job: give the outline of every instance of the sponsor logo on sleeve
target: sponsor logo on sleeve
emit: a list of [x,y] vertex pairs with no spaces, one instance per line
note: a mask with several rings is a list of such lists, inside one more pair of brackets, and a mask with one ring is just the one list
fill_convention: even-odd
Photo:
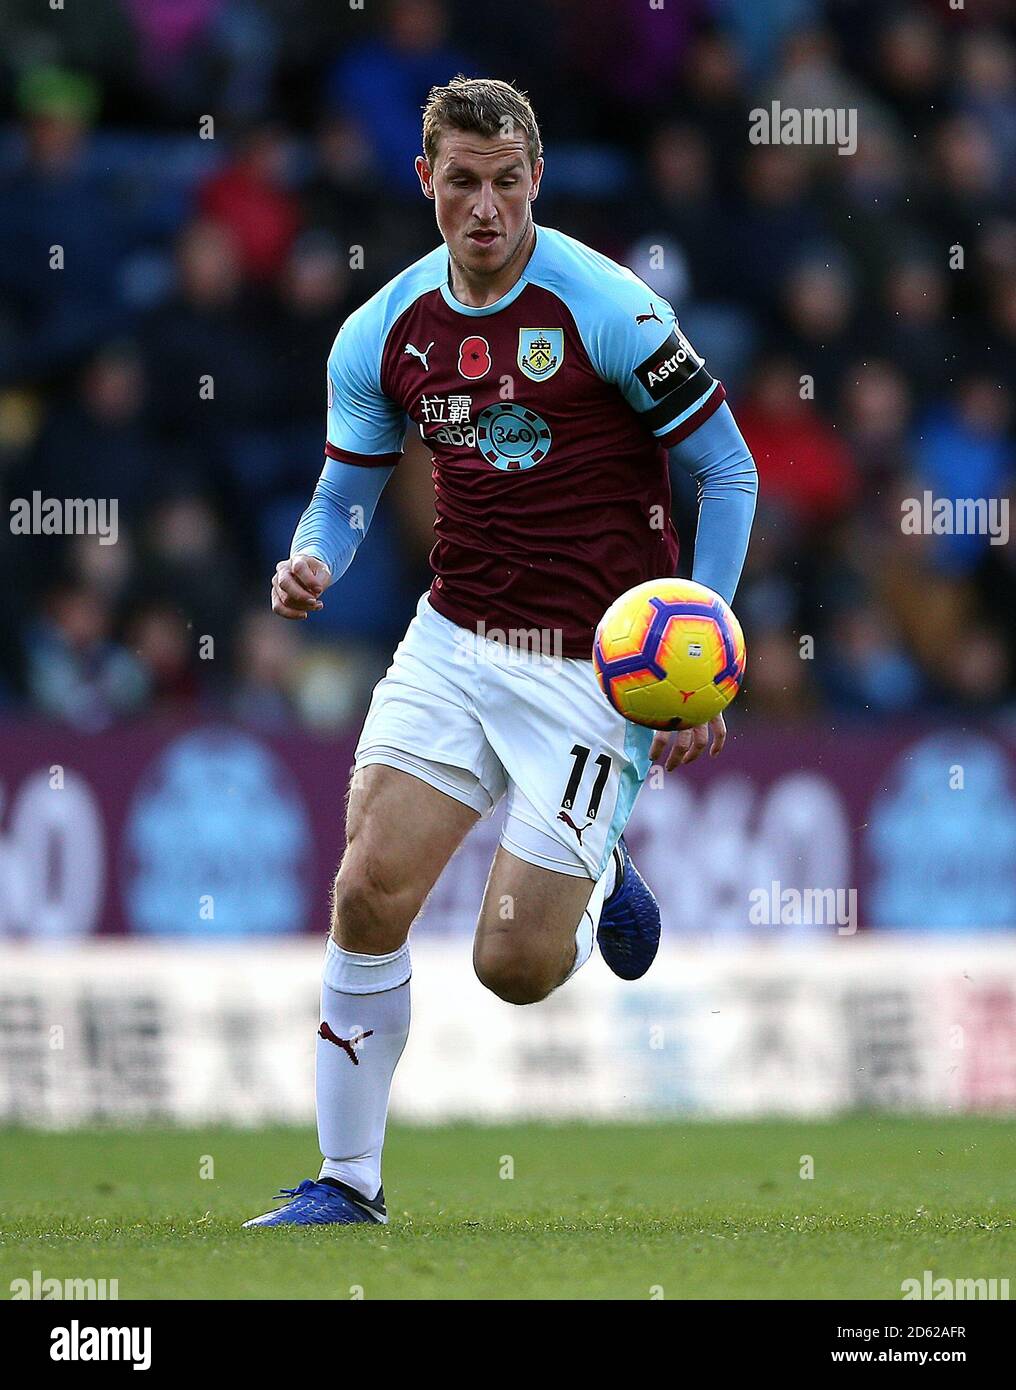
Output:
[[684,337],[674,331],[664,343],[635,369],[635,375],[655,402],[660,401],[691,378],[703,366],[703,359],[698,356]]

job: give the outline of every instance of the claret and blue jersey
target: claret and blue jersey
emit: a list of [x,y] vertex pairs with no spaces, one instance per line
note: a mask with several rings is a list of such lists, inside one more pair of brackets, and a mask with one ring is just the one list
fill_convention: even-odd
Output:
[[668,452],[719,410],[725,394],[680,331],[672,307],[630,271],[557,230],[539,227],[532,256],[512,289],[492,305],[474,309],[458,302],[450,290],[448,253],[443,244],[399,275],[349,317],[337,337],[328,362],[328,457],[341,465],[388,470],[399,461],[410,421],[432,451],[437,514],[431,603],[442,615],[466,627],[560,631],[564,655],[589,657],[594,626],[617,594],[646,579],[675,572],[678,542],[671,522]]

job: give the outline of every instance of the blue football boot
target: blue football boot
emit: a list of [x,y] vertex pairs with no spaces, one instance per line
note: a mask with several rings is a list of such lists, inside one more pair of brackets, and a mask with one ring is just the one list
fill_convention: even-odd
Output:
[[370,1199],[334,1179],[304,1180],[294,1189],[282,1189],[276,1198],[287,1197],[291,1199],[282,1206],[243,1223],[244,1228],[287,1225],[313,1225],[373,1223],[387,1224],[388,1220],[382,1188],[374,1199]]
[[646,973],[656,956],[661,934],[661,918],[657,900],[634,865],[622,836],[613,850],[616,867],[615,890],[604,900],[597,931],[597,943],[604,960],[615,974],[626,980],[638,979]]

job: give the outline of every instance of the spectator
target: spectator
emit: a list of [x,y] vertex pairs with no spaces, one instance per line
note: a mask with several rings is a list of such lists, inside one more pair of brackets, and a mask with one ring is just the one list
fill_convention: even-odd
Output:
[[192,624],[187,622],[176,604],[146,604],[133,611],[128,620],[126,634],[127,645],[144,671],[148,686],[150,712],[159,716],[181,716],[197,707],[200,690],[197,672],[197,640]]
[[949,316],[949,286],[945,269],[923,256],[911,256],[893,261],[885,275],[884,288],[887,316],[882,332],[883,350],[892,360],[906,362],[917,395],[922,403],[938,399],[955,374],[960,343]]
[[356,118],[371,143],[378,172],[384,181],[388,196],[413,194],[419,189],[413,162],[421,151],[420,112],[430,86],[461,70],[474,76],[467,59],[447,43],[448,16],[442,0],[391,0],[381,36],[358,43],[336,64],[328,76],[326,92],[332,111]]
[[256,507],[262,461],[256,447],[247,449],[247,432],[273,420],[275,409],[273,349],[265,306],[245,286],[235,239],[225,227],[198,221],[185,228],[177,247],[178,287],[171,299],[145,317],[140,330],[151,397],[151,419],[182,483],[202,487],[212,483],[249,537],[255,527],[250,512]]
[[701,131],[690,123],[674,124],[660,127],[650,144],[645,199],[638,208],[639,223],[649,227],[654,241],[676,237],[685,257],[695,295],[709,299],[727,297],[732,249],[732,234],[725,209],[717,196],[712,153]]
[[874,89],[895,112],[902,128],[923,139],[947,106],[948,93],[945,39],[941,28],[931,16],[915,10],[894,15],[887,21],[874,46],[875,57],[871,77]]
[[237,718],[263,729],[284,731],[293,725],[297,712],[293,697],[294,677],[302,648],[292,627],[275,621],[266,606],[263,610],[252,610],[243,617],[238,638],[237,680],[230,703],[232,711]]
[[843,606],[822,649],[825,658],[820,664],[826,693],[834,708],[858,714],[901,714],[925,700],[926,688],[919,671],[885,611],[862,599]]
[[91,128],[100,103],[97,85],[85,76],[48,68],[30,70],[18,84],[18,105],[23,124],[24,148],[14,168],[0,177],[0,298],[5,303],[10,327],[0,341],[0,382],[47,379],[124,322],[118,300],[115,274],[139,234],[128,207],[88,158]]
[[908,431],[911,409],[910,390],[905,376],[895,364],[887,360],[864,360],[858,359],[843,373],[840,415],[845,423],[845,437],[857,466],[867,502],[874,506],[885,490],[908,468],[910,459]]
[[206,684],[220,682],[231,655],[231,638],[236,619],[237,601],[244,591],[243,577],[215,509],[207,498],[197,493],[181,492],[167,496],[153,507],[143,538],[144,574],[135,587],[136,597],[145,605],[158,609],[172,608],[188,626],[191,646],[196,652],[200,643],[207,647]]
[[111,639],[112,616],[107,602],[97,593],[78,584],[62,583],[47,598],[42,619],[28,631],[26,661],[28,689],[35,706],[42,713],[90,732],[104,729],[119,719],[140,711],[149,693],[145,670],[129,652]]
[[59,402],[48,416],[29,466],[30,478],[24,479],[46,495],[116,499],[119,519],[126,523],[138,520],[147,501],[159,490],[162,474],[162,462],[146,409],[146,386],[142,362],[134,345],[126,341],[112,342],[88,360],[80,374],[76,394],[65,403]]
[[[969,375],[950,401],[929,411],[920,423],[914,447],[917,487],[930,490],[935,499],[971,499],[997,503],[1006,494],[1014,471],[1014,458],[1010,436],[1011,412],[1008,394],[1003,385],[986,376]],[[935,534],[933,546],[934,562],[948,573],[968,573],[981,561],[991,539],[983,532],[971,534]]]
[[770,500],[784,503],[800,524],[822,526],[843,515],[857,493],[857,478],[854,463],[847,448],[810,401],[801,397],[803,374],[791,359],[773,359],[760,365],[751,391],[738,411],[739,425],[757,464],[761,490]]
[[786,352],[806,364],[808,375],[813,379],[816,399],[831,404],[838,383],[842,378],[856,345],[856,292],[853,278],[843,258],[832,249],[820,255],[813,254],[792,266],[784,285],[781,306],[782,329]]
[[743,181],[746,203],[739,211],[729,270],[735,294],[752,303],[760,303],[775,311],[778,307],[780,289],[792,268],[815,247],[829,241],[826,215],[810,186],[814,175],[798,148],[762,145],[752,148],[743,165]]
[[223,226],[231,232],[236,246],[242,271],[254,282],[268,281],[281,271],[299,228],[300,214],[298,199],[286,184],[287,147],[283,132],[275,125],[260,125],[241,137],[234,161],[212,176],[199,190],[198,205],[201,214],[214,224]]

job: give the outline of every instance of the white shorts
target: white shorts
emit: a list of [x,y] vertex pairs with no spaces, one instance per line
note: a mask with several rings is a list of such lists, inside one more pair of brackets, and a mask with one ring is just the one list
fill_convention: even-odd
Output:
[[615,712],[600,691],[591,660],[569,659],[516,650],[461,627],[434,611],[425,594],[384,678],[376,686],[355,754],[356,767],[382,762],[409,772],[485,816],[506,796],[506,815],[500,843],[519,858],[571,876],[599,878],[628,820],[648,770],[653,731],[631,723]]

